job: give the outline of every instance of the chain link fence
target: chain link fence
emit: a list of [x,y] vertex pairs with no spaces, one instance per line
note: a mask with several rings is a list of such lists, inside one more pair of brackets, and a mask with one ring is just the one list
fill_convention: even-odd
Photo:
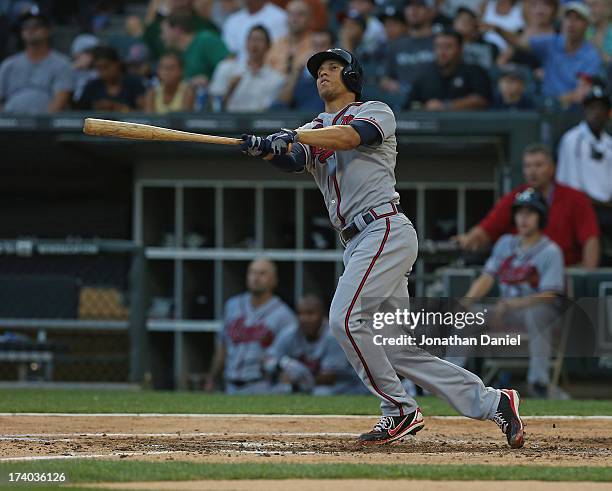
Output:
[[90,241],[0,240],[0,381],[104,382],[138,382],[142,380],[145,346],[144,257],[142,249],[127,241]]

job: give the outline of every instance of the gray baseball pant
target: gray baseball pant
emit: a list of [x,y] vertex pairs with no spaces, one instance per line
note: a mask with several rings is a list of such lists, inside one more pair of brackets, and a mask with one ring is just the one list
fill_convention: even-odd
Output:
[[[357,373],[369,390],[381,400],[382,415],[404,415],[417,409],[417,402],[407,394],[397,374],[407,378],[446,401],[463,415],[476,419],[490,419],[496,411],[500,396],[499,391],[485,386],[477,376],[466,370],[432,355],[419,347],[405,346],[382,346],[375,344],[371,315],[385,305],[405,307],[408,301],[407,277],[417,257],[418,247],[417,235],[411,222],[401,213],[373,221],[348,243],[343,256],[345,270],[339,281],[331,306],[329,320],[332,331]],[[405,332],[398,326],[389,326],[384,329],[388,336],[396,336]]]

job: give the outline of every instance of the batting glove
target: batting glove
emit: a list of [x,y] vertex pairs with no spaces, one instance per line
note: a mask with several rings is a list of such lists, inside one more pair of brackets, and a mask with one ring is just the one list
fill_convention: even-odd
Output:
[[263,138],[258,136],[247,134],[243,134],[241,137],[242,141],[240,145],[240,149],[244,154],[252,157],[263,158],[268,155],[271,151],[270,146],[270,142],[267,138]]
[[281,129],[281,131],[268,136],[265,138],[270,142],[270,146],[271,152],[275,155],[284,155],[288,153],[290,149],[290,145],[298,141],[297,132],[293,130],[285,129]]

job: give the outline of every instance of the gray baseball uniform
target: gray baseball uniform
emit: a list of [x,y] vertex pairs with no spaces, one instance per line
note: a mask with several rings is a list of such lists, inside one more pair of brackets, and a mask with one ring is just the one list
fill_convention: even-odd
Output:
[[[321,327],[319,337],[315,340],[308,340],[299,327],[284,330],[279,334],[265,356],[282,365],[282,370],[290,377],[292,384],[297,384],[305,390],[310,391],[315,395],[325,395],[355,393],[361,393],[362,383],[357,378],[344,353],[331,333],[326,319]],[[336,380],[335,384],[328,386],[316,386],[313,378],[322,373],[335,375]]]
[[550,291],[562,294],[564,290],[564,263],[563,254],[559,246],[545,236],[535,244],[527,249],[520,248],[520,236],[508,234],[501,237],[496,243],[491,255],[485,265],[484,270],[499,281],[500,295],[505,298],[522,297],[529,296],[537,293]]
[[[486,387],[478,377],[464,369],[433,356],[420,348],[408,346],[395,347],[375,345],[373,328],[367,317],[384,305],[405,307],[408,299],[407,276],[416,260],[418,247],[416,232],[407,217],[397,212],[399,196],[395,189],[394,171],[396,160],[395,118],[391,109],[381,101],[353,102],[335,114],[323,113],[302,128],[317,128],[360,121],[373,125],[380,134],[381,142],[374,145],[362,145],[350,151],[330,151],[300,144],[306,153],[306,168],[314,177],[322,192],[333,226],[340,230],[354,222],[361,232],[347,243],[343,258],[345,269],[339,281],[330,310],[330,327],[354,369],[372,393],[381,399],[381,408],[384,415],[402,415],[417,409],[417,402],[407,394],[398,377],[403,376],[443,398],[465,416],[480,419],[490,419],[498,406],[500,394],[496,389]],[[367,224],[362,215],[369,211],[374,220]],[[385,333],[392,336],[399,326],[391,326]]]
[[[552,292],[564,294],[564,263],[563,254],[559,246],[545,236],[535,244],[527,249],[520,248],[520,236],[507,234],[501,237],[497,242],[490,257],[485,264],[484,271],[497,279],[502,297],[507,298],[531,296],[539,292]],[[547,385],[549,381],[550,357],[552,352],[551,328],[558,316],[554,304],[544,302],[528,308],[512,312],[507,317],[506,322],[511,325],[522,325],[528,332],[530,361],[527,377],[528,383]]]
[[244,393],[265,392],[269,391],[269,386],[264,380],[262,369],[262,364],[264,353],[272,344],[276,336],[285,329],[291,329],[297,327],[297,319],[289,307],[276,296],[272,297],[268,302],[256,308],[252,305],[249,292],[245,292],[229,299],[226,303],[224,311],[224,326],[220,341],[225,344],[226,352],[224,371],[227,393]]

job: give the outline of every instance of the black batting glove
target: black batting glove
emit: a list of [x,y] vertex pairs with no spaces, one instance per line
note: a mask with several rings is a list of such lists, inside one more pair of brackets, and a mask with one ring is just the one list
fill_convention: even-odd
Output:
[[273,154],[278,156],[285,155],[290,151],[290,146],[297,142],[297,132],[293,130],[285,129],[280,129],[282,130],[266,137],[266,138],[270,143],[270,149]]
[[267,155],[271,153],[270,142],[267,138],[263,138],[258,136],[247,134],[243,134],[241,137],[242,142],[240,144],[240,148],[243,153],[251,157],[262,158],[266,157]]

